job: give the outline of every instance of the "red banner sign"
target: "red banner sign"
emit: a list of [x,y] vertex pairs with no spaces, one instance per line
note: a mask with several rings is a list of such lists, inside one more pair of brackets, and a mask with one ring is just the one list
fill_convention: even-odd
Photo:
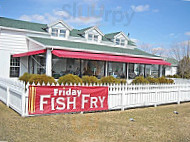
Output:
[[68,86],[30,86],[29,89],[29,96],[28,111],[30,115],[37,114],[45,114],[58,113],[79,112],[95,111],[104,110],[108,110],[108,87],[98,87]]

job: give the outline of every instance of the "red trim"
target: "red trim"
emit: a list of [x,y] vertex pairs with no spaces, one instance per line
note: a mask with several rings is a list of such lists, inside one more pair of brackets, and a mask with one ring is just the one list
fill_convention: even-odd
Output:
[[18,54],[14,54],[13,57],[18,57],[29,56],[39,54],[47,52],[46,51],[46,49],[44,49],[42,50],[32,51]]
[[170,67],[171,63],[169,63],[163,60],[159,59],[153,59],[138,57],[122,56],[107,54],[98,54],[94,53],[80,52],[76,52],[61,50],[53,50],[52,53],[53,54],[59,57],[70,58],[86,59],[93,60],[97,60],[110,61],[121,62],[134,63],[151,64],[165,65],[169,65]]

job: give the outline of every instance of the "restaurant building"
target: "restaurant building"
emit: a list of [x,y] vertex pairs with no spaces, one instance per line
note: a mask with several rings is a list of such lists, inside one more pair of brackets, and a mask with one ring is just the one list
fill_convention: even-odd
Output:
[[94,26],[79,30],[72,28],[63,21],[62,20],[49,24],[42,24],[23,21],[0,17],[0,58],[1,56],[0,64],[1,68],[0,72],[0,76],[6,77],[17,78],[27,72],[35,74],[46,74],[58,78],[69,73],[77,75],[81,77],[84,75],[95,76],[99,78],[111,75],[117,78],[132,79],[140,75],[147,77],[148,76],[157,77],[162,76],[162,70],[163,66],[170,66],[171,64],[167,62],[160,57],[143,51],[137,48],[134,42],[123,32],[118,32],[106,34],[102,33],[98,27]]

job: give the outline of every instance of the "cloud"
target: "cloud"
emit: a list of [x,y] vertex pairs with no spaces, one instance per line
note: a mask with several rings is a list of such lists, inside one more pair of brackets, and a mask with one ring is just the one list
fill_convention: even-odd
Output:
[[136,43],[140,42],[139,41],[138,39],[131,38],[130,40]]
[[88,26],[94,25],[98,25],[98,23],[102,21],[102,18],[98,17],[73,17],[69,18],[68,20],[65,20],[69,23],[71,23],[83,25],[90,25]]
[[182,0],[185,1],[189,1],[190,3],[190,0]]
[[186,32],[185,35],[190,36],[190,32]]
[[98,2],[100,0],[83,0],[84,3],[91,4],[93,3],[94,4]]
[[152,12],[156,13],[160,11],[158,9],[154,9],[153,8]]
[[44,23],[48,21],[46,20],[45,16],[37,14],[33,15],[23,15],[19,18],[20,20],[31,21],[40,22]]
[[56,11],[57,10],[53,10],[54,15],[61,17],[69,18],[68,17],[70,16],[68,12],[62,10]]
[[28,15],[24,15],[20,16],[20,18],[18,19],[22,20],[29,21],[33,22],[46,23],[46,24],[54,22],[58,20],[63,20],[68,23],[71,24],[87,25],[91,26],[92,25],[97,25],[102,21],[102,17],[91,16],[90,18],[90,16],[86,17],[82,16],[78,17],[75,17],[71,15],[67,12],[62,10],[52,10],[54,11],[50,14],[51,13],[47,13],[40,15],[41,14]]
[[132,5],[131,7],[133,11],[138,12],[150,11],[149,10],[150,6],[148,5],[140,5],[136,6]]
[[174,33],[170,33],[169,36],[172,37],[176,35]]

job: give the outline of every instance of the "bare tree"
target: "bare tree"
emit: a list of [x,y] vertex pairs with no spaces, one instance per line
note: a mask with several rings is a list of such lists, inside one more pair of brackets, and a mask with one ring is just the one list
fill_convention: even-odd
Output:
[[165,49],[161,46],[159,47],[155,47],[151,44],[144,43],[140,45],[140,48],[145,51],[149,53],[154,54],[160,56],[164,55],[164,53],[167,53],[167,49]]
[[170,50],[171,55],[170,53],[170,55],[174,58],[179,61],[183,59],[185,56],[188,57],[189,57],[190,53],[190,41],[184,41],[182,42],[173,44]]
[[174,44],[173,45],[170,51],[171,51],[171,53],[172,57],[179,61],[178,69],[178,73],[182,76],[182,78],[186,77],[184,78],[190,78],[190,41],[185,41],[183,42],[182,42]]

